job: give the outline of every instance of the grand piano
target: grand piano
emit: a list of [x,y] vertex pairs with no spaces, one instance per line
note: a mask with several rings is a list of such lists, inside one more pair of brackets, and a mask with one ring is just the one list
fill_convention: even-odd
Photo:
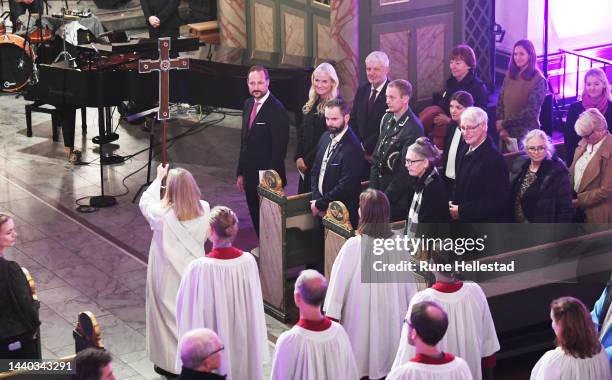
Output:
[[[70,108],[97,107],[99,112],[101,130],[104,125],[109,126],[109,108],[127,102],[142,106],[154,105],[158,99],[158,73],[138,74],[138,59],[157,58],[158,40],[143,39],[113,44],[91,44],[78,47],[77,68],[72,68],[65,64],[38,65],[38,82],[26,90],[25,99],[40,104],[48,104],[58,107]],[[272,55],[271,60],[265,62],[253,59],[247,50],[223,47],[201,43],[195,38],[172,39],[171,45],[172,53],[189,57],[189,70],[170,71],[170,102],[238,109],[242,109],[244,100],[249,96],[246,84],[247,73],[250,66],[257,64],[265,66],[270,71],[270,89],[284,104],[288,111],[294,112],[298,123],[301,117],[301,109],[307,98],[312,69],[305,58],[305,67],[293,67],[281,64],[279,55]],[[61,122],[73,125],[73,120]]]

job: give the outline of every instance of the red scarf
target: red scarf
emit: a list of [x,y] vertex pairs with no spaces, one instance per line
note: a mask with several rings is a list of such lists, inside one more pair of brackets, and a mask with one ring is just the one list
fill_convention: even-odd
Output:
[[441,357],[433,357],[423,354],[418,354],[409,361],[414,362],[433,365],[440,365],[448,363],[454,360],[455,357],[452,354],[443,352]]
[[463,284],[463,282],[461,281],[457,281],[453,283],[447,282],[439,282],[439,281],[435,283],[430,287],[433,289],[443,293],[453,293],[458,291],[462,288]]
[[582,104],[585,110],[592,108],[597,108],[603,115],[606,113],[608,106],[608,97],[603,95],[603,94],[599,97],[595,99],[591,97],[585,91],[582,98]]
[[240,250],[233,247],[217,247],[212,250],[206,257],[224,260],[228,260],[237,258],[241,256],[243,252]]

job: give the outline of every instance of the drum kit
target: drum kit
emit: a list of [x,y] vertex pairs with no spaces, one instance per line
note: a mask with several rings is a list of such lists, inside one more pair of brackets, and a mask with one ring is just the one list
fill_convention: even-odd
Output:
[[[54,38],[54,31],[43,23],[40,14],[29,14],[27,23],[18,23],[17,28],[13,28],[9,16],[9,11],[0,14],[0,92],[11,93],[17,92],[32,83],[37,81],[37,54],[44,45],[48,46]],[[51,17],[64,19],[69,18],[90,17],[92,12],[74,11],[66,11],[62,10],[60,16],[55,14]],[[30,20],[36,20],[31,26]],[[8,33],[14,29],[16,33]]]

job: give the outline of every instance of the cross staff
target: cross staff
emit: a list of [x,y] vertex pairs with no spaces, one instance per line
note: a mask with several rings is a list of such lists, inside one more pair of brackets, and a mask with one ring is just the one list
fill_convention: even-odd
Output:
[[167,164],[166,155],[166,132],[167,124],[166,120],[170,118],[169,105],[169,71],[173,69],[179,70],[189,68],[189,58],[184,58],[170,59],[169,55],[170,53],[171,37],[164,37],[158,39],[159,60],[139,60],[139,73],[148,73],[154,71],[159,71],[159,107],[157,119],[162,121],[162,162],[164,166]]

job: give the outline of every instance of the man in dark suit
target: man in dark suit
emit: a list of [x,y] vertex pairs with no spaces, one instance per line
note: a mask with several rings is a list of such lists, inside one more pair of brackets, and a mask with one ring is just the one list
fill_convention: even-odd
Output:
[[287,184],[284,161],[286,154],[289,135],[289,116],[282,103],[269,92],[269,73],[263,66],[252,66],[248,72],[247,81],[249,92],[253,97],[246,100],[243,109],[243,113],[240,154],[238,163],[236,184],[239,190],[245,192],[247,203],[255,231],[259,236],[259,197],[257,191],[260,170],[274,169],[282,179],[283,187]]
[[472,223],[501,223],[510,221],[510,194],[509,171],[504,158],[487,134],[487,126],[488,118],[486,112],[477,107],[469,107],[462,113],[460,127],[463,138],[468,146],[462,157],[457,156],[455,186],[452,201],[449,205],[449,211],[453,220]]
[[[373,51],[365,58],[366,70],[368,82],[361,85],[358,89],[353,102],[353,107],[350,118],[352,127],[364,148],[366,160],[370,163],[372,160],[372,155],[378,139],[380,131],[380,122],[385,113],[387,108],[386,101],[386,90],[388,82],[389,62],[388,56],[384,52],[378,51]],[[364,179],[369,178],[369,170],[367,175]]]
[[414,143],[416,139],[424,135],[423,128],[419,120],[409,107],[410,98],[412,94],[412,87],[409,81],[398,79],[389,83],[386,90],[386,103],[389,111],[384,115],[380,125],[380,135],[373,153],[369,187],[385,192],[391,204],[391,220],[400,220],[405,218],[409,209],[412,199],[414,178],[410,177],[404,167],[404,160],[408,147]]
[[323,134],[319,140],[317,153],[311,173],[311,186],[312,192],[311,209],[313,216],[324,216],[330,202],[335,201],[340,201],[347,207],[352,225],[356,229],[358,222],[358,215],[359,197],[361,190],[360,178],[365,162],[361,145],[356,135],[348,125],[350,118],[348,104],[340,97],[327,102],[325,106],[325,115],[328,132]]
[[178,11],[179,0],[140,0],[140,1],[149,31],[150,38],[171,37],[175,38],[179,37],[179,33],[180,21]]

